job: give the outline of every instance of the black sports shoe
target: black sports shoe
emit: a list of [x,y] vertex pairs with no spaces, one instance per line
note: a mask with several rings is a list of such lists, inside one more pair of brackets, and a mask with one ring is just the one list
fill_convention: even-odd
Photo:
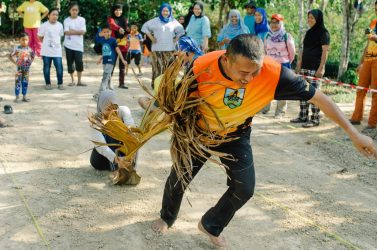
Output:
[[359,121],[354,121],[350,119],[351,120],[349,120],[352,125],[359,125],[362,123]]
[[291,119],[290,122],[293,123],[306,123],[309,121],[306,119],[302,119],[298,117],[299,118]]

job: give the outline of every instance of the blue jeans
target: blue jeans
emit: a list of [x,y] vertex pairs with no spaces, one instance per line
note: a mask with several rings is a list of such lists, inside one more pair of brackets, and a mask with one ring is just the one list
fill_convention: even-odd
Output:
[[291,65],[288,61],[288,63],[282,63],[281,65],[289,69],[291,69]]
[[53,62],[54,65],[56,70],[57,75],[57,79],[58,85],[64,84],[63,83],[63,70],[62,57],[52,57],[42,56],[43,62],[43,72],[46,85],[51,85],[50,74],[51,63]]

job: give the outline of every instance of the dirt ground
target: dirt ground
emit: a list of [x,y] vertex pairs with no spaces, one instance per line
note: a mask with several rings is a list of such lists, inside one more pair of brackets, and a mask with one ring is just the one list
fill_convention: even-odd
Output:
[[[68,87],[64,90],[45,90],[42,72],[42,61],[38,58],[32,66],[29,91],[30,103],[13,103],[14,94],[13,66],[4,58],[10,43],[4,41],[0,53],[0,95],[5,99],[0,105],[11,104],[15,110],[13,115],[0,114],[15,126],[0,129],[0,184],[0,249],[181,249],[213,249],[204,235],[200,234],[196,227],[198,221],[206,210],[213,206],[226,189],[226,176],[222,170],[212,165],[204,167],[193,182],[184,199],[178,220],[165,236],[157,235],[150,229],[151,221],[158,217],[164,184],[170,169],[169,132],[157,136],[140,150],[138,171],[142,178],[140,185],[135,187],[113,186],[108,173],[95,171],[89,163],[90,150],[93,146],[90,140],[90,130],[87,116],[96,109],[92,96],[99,87],[102,69],[95,64],[96,57],[87,53],[85,57],[85,70],[83,80],[89,87]],[[229,249],[377,249],[377,162],[359,157],[346,135],[325,117],[321,126],[308,130],[289,125],[289,120],[297,114],[298,102],[289,102],[289,113],[280,123],[273,119],[273,115],[257,116],[254,122],[251,142],[253,147],[257,179],[255,196],[239,211],[223,233],[229,242]],[[143,113],[136,100],[144,94],[133,77],[129,76],[127,80],[128,90],[115,89],[122,102],[130,107],[136,121],[140,122]],[[151,69],[146,66],[142,80],[148,85]],[[349,115],[353,108],[353,104],[340,104],[341,109]],[[69,81],[69,76],[65,71],[64,80],[66,85]],[[113,77],[113,84],[117,85],[117,70]],[[51,73],[55,85],[55,74]]]

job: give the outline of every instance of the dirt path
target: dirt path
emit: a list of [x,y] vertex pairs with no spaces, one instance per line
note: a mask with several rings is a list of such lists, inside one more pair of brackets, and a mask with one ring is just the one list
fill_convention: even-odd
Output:
[[[0,95],[6,99],[1,104],[11,103],[16,113],[5,116],[15,127],[0,129],[0,184],[0,249],[43,249],[46,244],[52,249],[212,249],[207,240],[196,228],[197,222],[205,211],[214,205],[226,188],[226,177],[220,169],[212,166],[205,167],[191,185],[191,190],[184,199],[178,221],[166,236],[155,235],[150,228],[151,221],[158,216],[164,183],[169,171],[170,161],[168,132],[156,137],[141,149],[138,164],[139,174],[143,177],[140,185],[133,187],[120,187],[111,185],[109,174],[95,171],[89,164],[90,152],[82,153],[92,147],[87,115],[94,111],[95,105],[91,98],[99,86],[101,75],[101,67],[95,65],[95,56],[85,56],[85,69],[84,80],[89,86],[84,88],[70,87],[63,91],[55,89],[51,91],[44,90],[41,60],[37,60],[32,68],[29,92],[32,100],[29,104],[13,104],[13,78],[11,74],[12,66],[1,57]],[[277,124],[270,115],[255,118],[252,140],[257,177],[256,195],[236,215],[224,232],[230,243],[230,249],[377,249],[377,163],[359,157],[343,132],[326,119],[323,125],[309,131],[299,128],[292,128],[287,121],[297,113],[297,103],[289,102],[289,116]],[[137,98],[143,94],[134,79],[130,77],[126,80],[130,90],[116,90],[121,100],[130,107],[136,120],[140,121],[142,112],[137,103]],[[342,105],[343,111],[350,112],[352,105]],[[151,68],[146,68],[144,80],[148,80]],[[116,72],[112,81],[117,85]],[[65,72],[65,84],[69,80]]]

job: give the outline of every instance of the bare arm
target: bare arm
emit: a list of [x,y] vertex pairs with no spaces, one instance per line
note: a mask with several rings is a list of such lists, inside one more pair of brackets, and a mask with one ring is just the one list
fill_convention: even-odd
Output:
[[100,55],[97,61],[97,65],[101,63],[102,59],[102,55],[101,57]]
[[146,33],[146,34],[150,39],[152,42],[152,43],[156,43],[156,40],[154,36],[150,33]]
[[230,39],[226,38],[223,39],[223,40],[218,43],[220,47],[230,42]]
[[123,63],[124,64],[126,65],[127,63],[124,58],[121,51],[120,51],[119,47],[115,47],[117,48],[115,49],[120,59]]
[[15,60],[14,59],[14,58],[11,53],[10,55],[9,53],[8,58],[13,64],[17,65]]
[[44,12],[42,16],[41,15],[41,20],[42,20],[48,15],[48,11]]
[[309,101],[320,108],[330,119],[337,123],[340,127],[344,129],[352,141],[356,149],[365,156],[371,158],[373,157],[377,159],[377,148],[372,139],[371,138],[360,133],[355,128],[346,118],[342,112],[333,101],[319,90],[317,90],[313,98]]
[[65,31],[64,34],[67,35],[83,35],[87,32],[84,31],[76,30],[68,30],[70,31]]
[[368,39],[369,41],[373,41],[377,42],[377,35],[375,34],[370,34],[369,36],[368,34]]
[[208,49],[208,39],[209,41],[208,36],[204,36],[202,47],[203,52],[205,53]]
[[303,52],[301,52],[298,56],[296,69],[296,73],[299,74],[300,74],[302,62],[302,58]]
[[329,49],[329,45],[323,45],[322,48],[322,52],[320,65],[316,72],[315,76],[318,77],[323,77],[323,76],[325,72],[325,65],[328,57]]

